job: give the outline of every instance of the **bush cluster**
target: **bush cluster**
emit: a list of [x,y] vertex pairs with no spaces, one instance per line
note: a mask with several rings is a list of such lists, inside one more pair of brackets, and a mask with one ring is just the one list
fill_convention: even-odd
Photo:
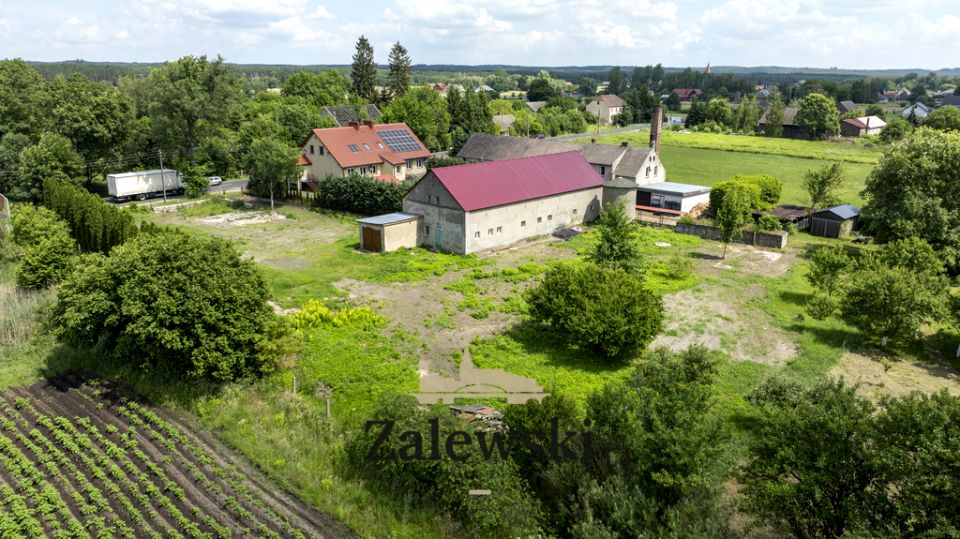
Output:
[[346,177],[329,176],[320,183],[319,191],[316,198],[317,207],[333,210],[344,211],[366,215],[373,215],[401,211],[403,197],[411,185],[407,183],[390,183],[364,176],[351,175]]
[[777,178],[767,175],[754,175],[752,176],[735,176],[729,179],[718,183],[713,186],[710,195],[710,207],[716,209],[722,206],[723,197],[730,189],[741,188],[748,192],[751,199],[751,208],[755,210],[762,210],[772,208],[778,204],[782,193],[782,182]]
[[83,251],[107,253],[115,246],[121,244],[136,234],[137,230],[132,216],[118,208],[105,203],[101,198],[79,187],[53,179],[47,179],[43,185],[44,205],[55,212],[69,225],[71,233]]
[[29,289],[40,289],[61,282],[73,268],[76,255],[76,246],[70,235],[67,224],[54,213],[46,208],[29,205],[20,205],[13,214],[12,238],[23,250],[21,261],[16,271],[16,280],[19,287]]

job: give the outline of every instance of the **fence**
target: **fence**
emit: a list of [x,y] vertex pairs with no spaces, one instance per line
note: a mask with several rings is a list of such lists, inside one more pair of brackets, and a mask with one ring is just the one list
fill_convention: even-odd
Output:
[[[771,231],[763,232],[748,230],[744,230],[739,241],[742,243],[771,248],[781,249],[786,246],[789,234],[783,231]],[[721,236],[720,229],[714,226],[696,224],[690,223],[678,222],[675,230],[677,233],[694,235],[704,239],[719,241]]]

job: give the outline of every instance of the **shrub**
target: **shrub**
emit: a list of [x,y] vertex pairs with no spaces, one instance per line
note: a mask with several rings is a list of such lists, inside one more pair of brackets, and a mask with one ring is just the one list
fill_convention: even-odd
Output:
[[741,190],[745,192],[749,202],[749,207],[753,209],[757,209],[762,205],[760,199],[760,188],[756,185],[739,182],[732,180],[726,180],[717,183],[713,186],[709,195],[710,199],[709,203],[711,209],[715,214],[723,204],[723,200],[727,193],[733,190]]
[[370,215],[401,211],[403,198],[410,186],[410,183],[399,184],[386,182],[369,177],[353,175],[345,177],[329,176],[320,183],[319,190],[316,199],[317,206],[321,208]]
[[26,248],[16,272],[16,282],[19,287],[27,289],[41,289],[62,282],[70,272],[74,265],[75,245],[71,237],[64,230],[43,238],[36,243]]
[[779,219],[775,216],[766,214],[760,216],[758,220],[757,225],[758,229],[762,231],[773,231],[781,229],[781,223]]
[[677,280],[681,280],[685,279],[691,275],[693,270],[693,261],[687,256],[680,252],[676,252],[667,259],[665,268],[666,270],[666,274],[671,278]]
[[578,345],[596,350],[608,358],[628,355],[646,347],[661,330],[663,321],[663,300],[645,287],[642,278],[618,269],[609,269],[588,265],[561,265],[547,272],[542,283],[526,293],[532,319],[544,323],[548,323],[567,335]]
[[56,213],[46,208],[29,204],[22,204],[15,207],[12,222],[12,240],[22,247],[28,247],[37,243],[43,238],[52,236],[62,231],[69,235],[69,230],[63,220],[58,217]]
[[810,299],[807,304],[805,310],[810,317],[816,320],[824,320],[830,317],[836,311],[837,305],[835,301],[829,296],[821,294],[817,294]]
[[161,232],[141,235],[112,251],[110,256],[92,255],[61,285],[54,315],[59,339],[74,346],[101,345],[119,360],[140,367],[156,367],[174,376],[199,377],[227,380],[262,372],[273,367],[258,351],[273,315],[266,303],[267,291],[261,275],[252,262],[242,259],[232,246],[224,240]]
[[592,252],[586,258],[599,266],[614,269],[618,268],[630,272],[638,271],[642,266],[643,262],[638,241],[638,225],[627,214],[623,205],[618,203],[613,203],[605,206],[596,222],[599,238]]
[[768,209],[778,204],[782,191],[782,182],[777,178],[767,175],[754,175],[752,176],[735,176],[723,182],[719,182],[713,186],[710,196],[710,206],[715,209],[720,207],[724,195],[733,185],[744,186],[751,194],[751,208],[755,210]]

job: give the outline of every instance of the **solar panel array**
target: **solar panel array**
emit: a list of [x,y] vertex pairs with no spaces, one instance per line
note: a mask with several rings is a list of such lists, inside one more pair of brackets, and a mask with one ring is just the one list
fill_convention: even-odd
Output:
[[384,130],[377,133],[392,151],[397,153],[422,150],[422,148],[410,132],[404,130]]

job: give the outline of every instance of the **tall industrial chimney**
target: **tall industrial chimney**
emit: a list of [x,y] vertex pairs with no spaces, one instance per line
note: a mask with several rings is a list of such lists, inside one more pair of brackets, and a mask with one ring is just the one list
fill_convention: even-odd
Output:
[[650,134],[649,146],[659,155],[660,153],[660,133],[663,121],[663,107],[659,105],[654,107],[651,115]]

